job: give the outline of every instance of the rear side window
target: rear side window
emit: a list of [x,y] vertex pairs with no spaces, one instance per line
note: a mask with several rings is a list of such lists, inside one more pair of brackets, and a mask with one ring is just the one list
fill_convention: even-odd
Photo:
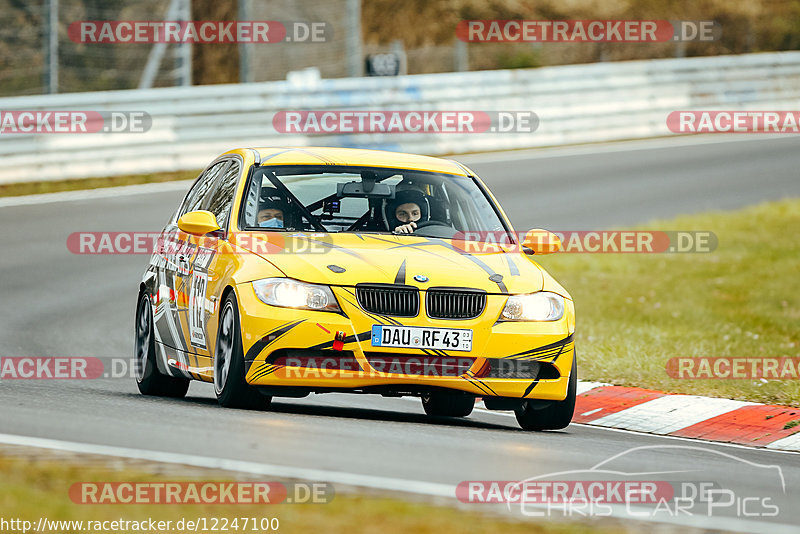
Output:
[[204,201],[207,201],[207,197],[217,179],[224,171],[231,162],[227,160],[218,163],[206,170],[200,178],[194,185],[187,196],[181,210],[180,215],[193,211],[203,209]]
[[226,229],[231,212],[235,190],[237,185],[240,172],[240,164],[234,160],[224,171],[217,174],[217,179],[214,184],[213,192],[208,198],[202,209],[209,211],[214,214],[220,227]]

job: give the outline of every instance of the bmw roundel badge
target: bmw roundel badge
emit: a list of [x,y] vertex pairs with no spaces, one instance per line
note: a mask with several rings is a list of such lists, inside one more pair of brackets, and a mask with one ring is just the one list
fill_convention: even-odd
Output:
[[414,278],[415,281],[422,283],[426,282],[430,279],[426,276],[422,275],[415,275]]

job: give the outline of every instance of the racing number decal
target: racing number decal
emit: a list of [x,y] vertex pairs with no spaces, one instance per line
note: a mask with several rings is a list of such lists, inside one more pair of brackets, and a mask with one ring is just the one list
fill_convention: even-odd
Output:
[[197,251],[194,262],[190,288],[189,308],[188,310],[190,341],[193,346],[205,349],[207,345],[205,331],[206,292],[208,284],[208,267],[213,257],[214,250],[200,247]]
[[195,272],[192,278],[190,291],[189,312],[189,320],[190,340],[192,345],[199,348],[205,348],[206,344],[205,333],[203,327],[205,292],[208,280],[207,273],[201,273]]

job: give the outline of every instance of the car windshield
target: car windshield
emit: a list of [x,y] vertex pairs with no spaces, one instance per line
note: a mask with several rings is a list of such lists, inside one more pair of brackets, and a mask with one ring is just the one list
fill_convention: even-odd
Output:
[[400,226],[414,222],[413,235],[448,238],[469,234],[469,240],[478,240],[479,235],[500,234],[509,239],[508,232],[491,202],[475,180],[470,177],[412,170],[346,166],[272,166],[256,168],[247,186],[242,213],[243,227],[249,230],[282,231],[354,232],[395,233]]

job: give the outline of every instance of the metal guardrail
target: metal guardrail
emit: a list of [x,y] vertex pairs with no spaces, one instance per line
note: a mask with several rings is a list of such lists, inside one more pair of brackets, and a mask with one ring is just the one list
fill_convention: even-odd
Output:
[[[476,151],[535,147],[671,135],[665,123],[670,111],[695,109],[778,110],[800,109],[800,52],[775,53],[587,64],[534,69],[435,74],[395,77],[329,79],[302,86],[285,81],[250,84],[222,85],[0,98],[0,111],[39,110],[145,111],[152,116],[152,127],[144,133],[40,134],[0,134],[0,183],[160,172],[203,168],[216,154],[237,146],[358,146],[438,155]],[[306,135],[278,133],[272,126],[273,115],[282,110],[327,110],[531,110],[540,117],[539,129],[531,133],[442,134],[433,133]]]

